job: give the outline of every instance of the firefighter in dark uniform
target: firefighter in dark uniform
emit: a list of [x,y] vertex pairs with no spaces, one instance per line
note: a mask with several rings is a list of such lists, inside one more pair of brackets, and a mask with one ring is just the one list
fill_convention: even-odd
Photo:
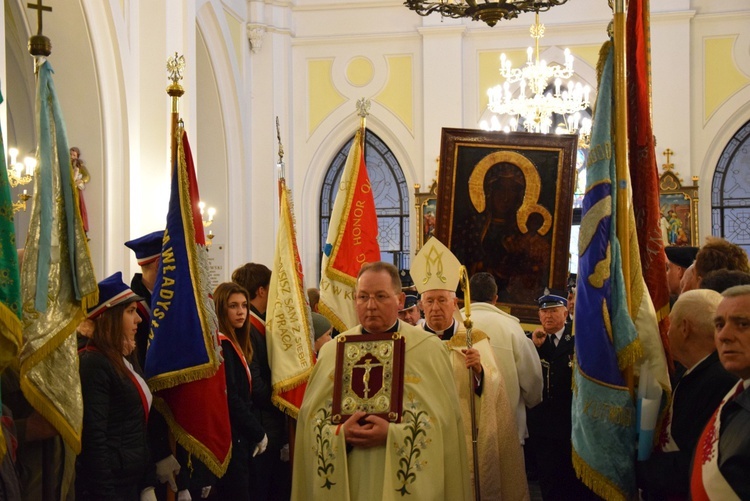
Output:
[[536,329],[530,336],[537,349],[542,366],[544,388],[542,403],[527,411],[527,422],[529,433],[526,445],[535,463],[543,500],[565,500],[598,499],[595,495],[577,479],[572,462],[571,428],[572,381],[574,358],[574,344],[572,322],[567,322],[568,317],[567,300],[560,295],[546,294],[538,299],[541,328]]

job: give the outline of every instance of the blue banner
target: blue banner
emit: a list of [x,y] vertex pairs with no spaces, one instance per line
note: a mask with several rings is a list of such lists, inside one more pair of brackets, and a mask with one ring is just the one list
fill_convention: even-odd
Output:
[[574,379],[572,422],[573,461],[576,471],[586,485],[605,499],[630,499],[635,493],[635,411],[632,397],[622,373],[632,364],[634,351],[638,346],[636,330],[629,314],[623,276],[621,251],[616,232],[616,190],[628,188],[616,184],[614,141],[612,136],[613,80],[613,51],[609,50],[598,87],[591,146],[586,175],[587,183],[579,241],[579,264],[575,319],[575,337],[577,364]]

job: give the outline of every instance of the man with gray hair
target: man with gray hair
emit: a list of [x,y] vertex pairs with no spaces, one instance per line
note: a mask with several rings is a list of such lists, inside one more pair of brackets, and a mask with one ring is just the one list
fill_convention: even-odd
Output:
[[680,294],[670,314],[669,341],[674,359],[688,369],[674,389],[672,401],[664,420],[659,440],[650,459],[638,464],[639,483],[649,499],[688,499],[690,479],[690,465],[695,447],[702,431],[717,406],[726,393],[736,382],[737,378],[725,370],[720,363],[714,340],[714,316],[723,297],[713,290],[697,289]]
[[518,319],[497,307],[498,291],[494,277],[490,273],[481,272],[473,275],[470,280],[471,302],[471,318],[475,327],[487,334],[499,370],[503,376],[509,401],[515,410],[519,440],[522,445],[528,435],[526,421],[526,407],[532,408],[542,401],[543,381],[540,360],[532,341],[526,337]]
[[715,340],[719,358],[723,367],[739,380],[725,395],[699,439],[696,449],[690,481],[690,492],[692,499],[750,499],[750,432],[750,392],[745,391],[750,385],[750,285],[742,285],[729,288],[722,293],[723,298],[717,308],[714,318]]

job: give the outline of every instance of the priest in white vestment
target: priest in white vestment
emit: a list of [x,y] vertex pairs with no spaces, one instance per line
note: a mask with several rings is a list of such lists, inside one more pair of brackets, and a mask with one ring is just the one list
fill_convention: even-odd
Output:
[[324,345],[307,386],[297,425],[294,458],[292,500],[465,500],[471,495],[461,413],[449,360],[440,341],[434,336],[398,320],[398,312],[404,301],[398,270],[387,262],[365,264],[359,273],[355,295],[357,315],[361,325],[344,332],[339,336],[363,336],[397,331],[405,340],[403,407],[400,422],[390,422],[377,416],[358,411],[343,423],[333,424],[332,409],[337,340]]

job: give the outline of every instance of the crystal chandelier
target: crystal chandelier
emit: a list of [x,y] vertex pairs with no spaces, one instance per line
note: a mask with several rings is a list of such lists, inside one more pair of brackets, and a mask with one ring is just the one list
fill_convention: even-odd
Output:
[[[580,111],[586,109],[589,105],[590,88],[569,80],[573,74],[573,57],[566,47],[564,54],[564,66],[548,65],[545,60],[539,60],[539,39],[544,36],[544,25],[539,23],[539,16],[537,12],[535,23],[530,29],[531,37],[535,39],[535,49],[527,48],[527,62],[523,68],[513,68],[505,53],[501,54],[500,75],[505,78],[504,84],[493,87],[487,91],[489,99],[488,109],[495,113],[512,116],[508,130],[515,130],[521,120],[525,129],[530,132],[547,133],[553,131],[575,133],[587,126],[590,131],[590,120],[581,118]],[[519,96],[514,98],[510,85],[519,82]],[[562,116],[564,123],[553,124],[553,114]],[[554,79],[554,92],[547,91],[550,79]]]
[[498,0],[494,1],[486,0],[405,0],[404,5],[424,17],[436,11],[443,17],[456,18],[469,18],[475,21],[483,21],[492,28],[499,21],[505,19],[515,19],[520,13],[529,12],[546,12],[552,7],[564,4],[568,0]]

